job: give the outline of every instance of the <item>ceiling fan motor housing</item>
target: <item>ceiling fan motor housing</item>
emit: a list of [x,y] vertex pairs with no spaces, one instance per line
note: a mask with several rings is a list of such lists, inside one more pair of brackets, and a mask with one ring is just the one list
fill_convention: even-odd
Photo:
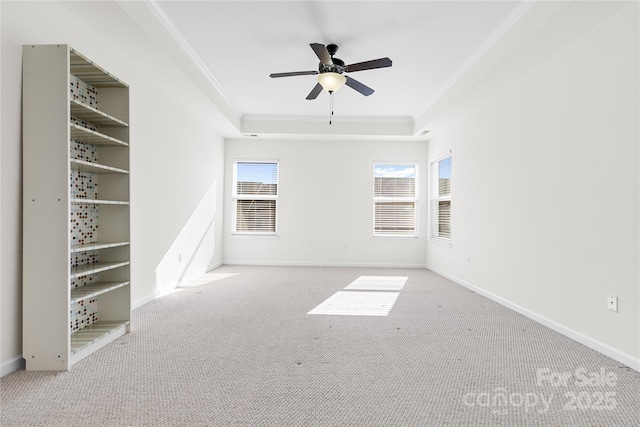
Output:
[[345,62],[340,59],[336,58],[332,58],[333,64],[323,64],[321,61],[319,64],[319,71],[320,73],[331,72],[335,72],[341,74],[345,71],[346,67],[345,66]]
[[341,59],[333,57],[338,50],[338,46],[335,44],[330,44],[325,47],[330,56],[333,64],[323,64],[321,61],[319,64],[319,73],[333,72],[341,74],[346,70],[345,63]]

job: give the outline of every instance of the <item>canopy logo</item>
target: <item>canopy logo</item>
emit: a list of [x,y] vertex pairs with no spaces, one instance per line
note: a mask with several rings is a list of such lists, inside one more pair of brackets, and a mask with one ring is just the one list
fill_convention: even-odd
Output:
[[492,413],[500,415],[507,415],[510,409],[524,410],[526,414],[534,410],[538,413],[547,413],[553,405],[568,411],[581,411],[594,410],[598,411],[613,410],[617,407],[616,392],[607,388],[616,387],[618,379],[616,374],[607,370],[603,367],[596,371],[590,371],[586,368],[580,367],[572,371],[555,371],[549,368],[538,368],[536,372],[536,388],[529,391],[510,391],[503,387],[499,387],[487,392],[470,392],[465,394],[462,399],[462,403],[468,407],[481,407],[491,409]]

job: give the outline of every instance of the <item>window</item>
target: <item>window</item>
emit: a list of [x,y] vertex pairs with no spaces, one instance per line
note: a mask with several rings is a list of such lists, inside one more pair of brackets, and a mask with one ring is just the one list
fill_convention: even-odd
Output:
[[417,204],[416,178],[417,172],[417,164],[374,164],[374,236],[417,236],[416,216]]
[[448,155],[432,163],[431,171],[432,175],[431,204],[431,238],[451,240],[451,170],[452,160],[450,155]]
[[234,165],[233,187],[234,209],[234,233],[274,234],[276,231],[276,218],[278,187],[278,163],[272,161],[266,162],[250,162],[236,161]]

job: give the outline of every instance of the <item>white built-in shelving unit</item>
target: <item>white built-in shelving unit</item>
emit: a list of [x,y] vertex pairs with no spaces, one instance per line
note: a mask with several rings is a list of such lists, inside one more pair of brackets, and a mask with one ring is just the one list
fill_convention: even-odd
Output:
[[130,267],[129,136],[129,88],[126,84],[67,45],[28,45],[23,47],[23,353],[27,370],[67,370],[76,362],[129,331],[131,314]]

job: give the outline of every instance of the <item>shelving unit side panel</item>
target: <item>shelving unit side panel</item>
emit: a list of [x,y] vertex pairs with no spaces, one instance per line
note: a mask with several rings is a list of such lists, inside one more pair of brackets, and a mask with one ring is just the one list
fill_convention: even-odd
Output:
[[113,291],[102,294],[96,297],[98,300],[98,312],[97,316],[99,321],[130,321],[130,286],[124,286]]
[[129,128],[124,126],[104,126],[98,125],[97,130],[98,132],[128,144],[129,140]]
[[107,146],[105,147],[98,147],[98,158],[99,162],[107,165],[129,171],[129,151],[128,147],[121,147]]
[[69,356],[70,342],[68,334],[69,310],[69,264],[68,260],[69,242],[69,131],[69,102],[68,97],[69,75],[69,50],[67,45],[23,46],[23,354],[29,370],[65,370],[69,368]]
[[101,110],[129,124],[129,87],[98,87],[98,99]]
[[97,176],[99,196],[99,199],[125,201],[129,201],[129,174],[101,174]]
[[125,241],[130,241],[129,219],[129,206],[123,205],[100,205],[98,215],[99,226],[98,229],[98,241],[106,242]]

